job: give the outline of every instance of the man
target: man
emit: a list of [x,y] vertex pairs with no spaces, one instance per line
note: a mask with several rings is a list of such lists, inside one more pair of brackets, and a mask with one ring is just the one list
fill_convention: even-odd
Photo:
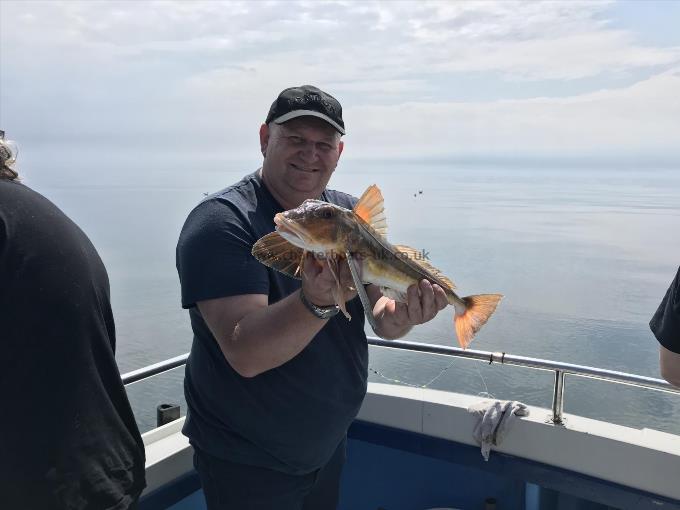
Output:
[[680,267],[674,279],[669,287],[659,307],[650,322],[650,327],[659,342],[660,356],[660,369],[662,377],[675,386],[680,387]]
[[145,485],[144,447],[115,362],[115,332],[109,297],[109,284],[105,267],[87,236],[50,201],[17,181],[17,173],[10,165],[14,157],[0,130],[0,381],[3,414],[0,423],[0,509],[58,510],[123,510],[133,508]]
[[[275,100],[259,133],[263,162],[262,168],[200,203],[189,215],[177,245],[177,265],[181,283],[183,307],[189,308],[194,340],[186,369],[185,390],[189,410],[184,430],[195,449],[195,464],[200,475],[209,509],[329,510],[337,506],[340,474],[345,457],[346,433],[366,394],[367,352],[363,311],[355,292],[348,296],[347,308],[354,320],[348,321],[338,310],[331,291],[336,282],[327,267],[308,255],[301,282],[265,267],[251,256],[252,244],[274,230],[273,216],[313,197],[352,209],[356,198],[325,188],[341,156],[345,131],[340,102],[312,85],[285,89]],[[443,289],[425,282],[410,289],[407,305],[382,297],[378,288],[368,287],[379,332],[385,338],[401,337],[414,325],[430,320],[447,304]],[[339,276],[344,285],[352,284],[346,263]]]

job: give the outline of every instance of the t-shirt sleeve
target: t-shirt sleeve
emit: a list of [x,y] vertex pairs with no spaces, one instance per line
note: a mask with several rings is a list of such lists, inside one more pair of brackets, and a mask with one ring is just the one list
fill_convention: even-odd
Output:
[[669,350],[674,352],[680,354],[680,267],[675,278],[668,289],[659,307],[650,322],[650,327],[660,344]]
[[181,287],[182,308],[192,308],[198,301],[236,295],[269,293],[269,279],[266,267],[254,258],[251,253],[252,246],[256,240],[249,226],[232,203],[212,199],[198,205],[190,214],[181,232],[176,251],[176,261]]
[[3,217],[1,210],[0,212],[0,254],[4,252],[5,245],[7,244],[7,231],[6,227],[5,220]]

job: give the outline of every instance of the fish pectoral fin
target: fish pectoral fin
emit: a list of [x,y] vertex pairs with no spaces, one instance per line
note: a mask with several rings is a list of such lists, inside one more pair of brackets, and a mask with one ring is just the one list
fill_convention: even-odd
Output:
[[364,192],[352,211],[356,214],[356,215],[369,225],[379,234],[385,238],[387,235],[387,225],[386,216],[384,210],[384,200],[380,190],[376,185],[370,185]]
[[451,279],[446,276],[438,269],[429,263],[425,258],[424,254],[420,251],[405,245],[394,245],[400,257],[407,258],[413,262],[434,275],[434,276],[451,289],[456,289],[455,285]]
[[301,248],[295,246],[287,241],[277,232],[272,232],[259,239],[253,246],[251,253],[261,263],[293,278],[300,279],[303,267],[304,255],[305,251]]
[[355,258],[353,256],[350,251],[346,251],[346,259],[357,293],[362,305],[366,319],[369,323],[374,331],[376,333],[379,329],[373,315],[373,308],[370,300],[367,294],[357,267]]
[[303,270],[304,270],[304,261],[306,257],[307,252],[308,251],[303,249],[301,255],[300,260],[296,269],[293,276],[295,277],[299,277],[301,278]]
[[345,289],[343,289],[339,277],[339,261],[335,258],[327,258],[326,261],[330,271],[335,280],[336,284],[332,291],[334,299],[342,312],[347,319],[351,321],[351,316],[346,308],[345,297]]

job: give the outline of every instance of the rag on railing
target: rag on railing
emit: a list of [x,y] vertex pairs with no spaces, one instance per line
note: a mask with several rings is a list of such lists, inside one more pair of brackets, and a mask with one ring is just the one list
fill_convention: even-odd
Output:
[[468,411],[479,418],[478,422],[473,432],[473,436],[476,441],[481,447],[481,453],[485,460],[488,461],[492,445],[499,446],[514,422],[517,416],[529,416],[529,408],[524,404],[516,401],[486,400],[469,406]]

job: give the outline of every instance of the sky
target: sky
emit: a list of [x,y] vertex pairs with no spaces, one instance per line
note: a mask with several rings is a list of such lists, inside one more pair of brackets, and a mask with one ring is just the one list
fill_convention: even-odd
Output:
[[387,159],[470,158],[639,158],[680,164],[680,1],[560,2],[538,1],[383,2],[317,1],[190,2],[22,1],[0,0],[0,128],[20,144],[74,144],[93,148],[118,147],[133,151],[194,152],[240,158],[259,153],[257,131],[275,97],[285,87],[307,83],[319,86],[342,101],[347,129],[345,158]]

